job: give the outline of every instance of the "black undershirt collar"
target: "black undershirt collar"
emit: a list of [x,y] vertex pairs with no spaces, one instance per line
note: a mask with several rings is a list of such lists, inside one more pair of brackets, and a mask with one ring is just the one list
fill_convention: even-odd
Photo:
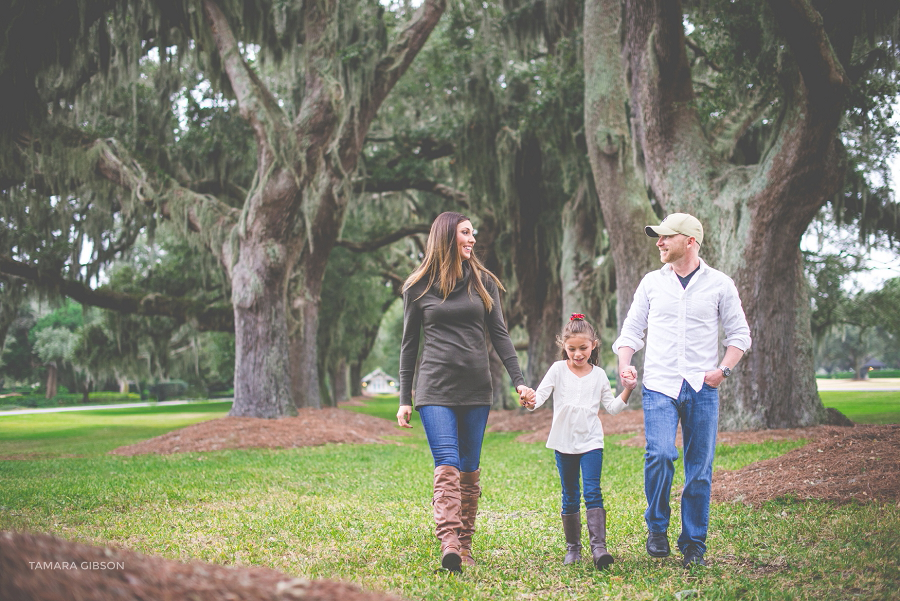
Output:
[[686,276],[682,277],[676,273],[676,277],[677,276],[684,290],[685,289],[693,276],[700,270],[700,264],[691,273]]

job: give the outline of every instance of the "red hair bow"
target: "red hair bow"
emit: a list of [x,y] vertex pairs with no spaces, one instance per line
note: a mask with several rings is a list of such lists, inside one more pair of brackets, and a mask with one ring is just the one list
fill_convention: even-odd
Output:
[[578,320],[582,320],[586,319],[584,314],[577,313],[573,313],[570,318],[570,321]]

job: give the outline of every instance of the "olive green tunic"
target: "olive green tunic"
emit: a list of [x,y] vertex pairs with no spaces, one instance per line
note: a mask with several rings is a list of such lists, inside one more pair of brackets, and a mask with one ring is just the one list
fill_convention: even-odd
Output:
[[472,272],[466,260],[463,264],[463,275],[445,301],[436,286],[421,295],[428,281],[423,278],[404,293],[404,326],[400,358],[400,405],[412,405],[412,385],[419,348],[420,332],[424,329],[423,349],[416,389],[415,407],[433,405],[450,406],[491,405],[493,396],[486,339],[490,336],[493,345],[509,374],[514,386],[524,385],[525,381],[519,366],[516,354],[503,318],[497,286],[491,278],[484,277],[484,283],[493,300],[493,309],[489,314],[476,290],[469,293],[468,280]]

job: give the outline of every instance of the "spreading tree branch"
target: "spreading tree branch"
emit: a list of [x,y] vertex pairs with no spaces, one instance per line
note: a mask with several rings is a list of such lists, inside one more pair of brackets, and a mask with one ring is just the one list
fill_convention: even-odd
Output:
[[723,71],[722,67],[710,59],[710,58],[704,49],[695,41],[690,36],[685,36],[685,45],[689,48],[709,66],[713,70],[720,73]]
[[717,121],[710,134],[716,153],[723,158],[730,159],[734,153],[738,143],[750,127],[769,109],[771,98],[767,95],[760,93],[756,93],[737,106],[726,115]]
[[67,279],[58,273],[48,273],[28,264],[0,255],[0,273],[21,278],[37,284],[42,287],[52,289],[82,304],[129,314],[170,317],[181,322],[194,322],[200,331],[234,331],[234,313],[232,307],[222,306],[211,306],[199,301],[156,294],[140,295],[130,295],[102,288],[92,289],[84,283]]
[[848,70],[848,74],[853,82],[856,83],[871,70],[877,66],[890,62],[890,58],[884,48],[875,48],[868,52],[863,60],[859,63],[855,65],[851,65]]
[[646,163],[646,176],[655,197],[665,210],[671,200],[688,209],[701,200],[697,190],[691,191],[691,197],[685,197],[684,192],[690,189],[684,178],[678,179],[677,173],[703,173],[719,161],[707,139],[697,114],[691,71],[686,49],[681,1],[625,0],[622,25],[624,30],[622,36],[625,79],[628,83],[631,109],[634,116],[629,122],[637,156]]
[[409,23],[405,26],[377,64],[369,92],[362,94],[363,101],[360,106],[359,125],[355,133],[356,138],[351,146],[357,150],[361,148],[370,125],[381,105],[400,77],[404,74],[440,19],[446,7],[446,0],[425,0],[414,14]]
[[809,0],[768,0],[768,5],[774,14],[780,30],[791,49],[808,92],[808,99],[811,105],[830,109],[842,105],[849,87],[849,79],[834,50],[826,32],[821,14],[814,8]]
[[289,125],[285,115],[265,85],[261,82],[256,74],[246,63],[240,51],[237,41],[225,15],[214,0],[203,0],[203,9],[225,71],[236,97],[240,114],[250,125],[254,132],[261,154],[269,154],[271,150],[271,142],[266,126],[280,124],[284,132],[289,130]]
[[231,182],[222,182],[218,180],[201,180],[203,181],[193,182],[186,186],[184,186],[200,194],[207,194],[215,196],[225,195],[231,198],[242,201],[247,197],[247,190]]
[[426,233],[430,231],[430,224],[417,224],[405,227],[376,239],[365,242],[357,242],[346,240],[337,240],[336,245],[344,247],[354,252],[369,252],[383,247],[411,235]]
[[405,283],[405,278],[397,274],[392,271],[386,270],[382,270],[380,273],[384,278],[390,281],[396,296],[399,296],[401,293],[403,284]]
[[441,183],[430,180],[419,179],[415,180],[402,178],[394,180],[366,180],[355,183],[354,190],[357,194],[370,193],[398,192],[411,189],[434,193],[446,199],[467,209],[470,207],[469,198],[466,193]]
[[[381,136],[369,134],[365,138],[367,142],[382,143],[389,142],[400,148],[408,149],[419,159],[427,161],[452,156],[456,150],[454,144],[447,140],[437,139],[432,136],[427,136],[416,139],[411,139],[401,136]],[[409,154],[401,154],[387,162],[388,167],[395,165]]]
[[[189,230],[203,234],[204,239],[213,243],[208,248],[227,266],[225,249],[217,244],[222,241],[207,235],[212,228],[226,231],[238,223],[240,211],[207,194],[201,194],[177,184],[173,180],[167,181],[167,188],[163,191],[151,179],[138,162],[130,157],[119,146],[114,139],[95,140],[89,150],[97,153],[97,172],[110,181],[132,192],[138,201],[156,206],[162,216],[168,219],[177,218],[185,220]],[[183,207],[177,215],[173,215],[173,207]]]
[[[164,218],[172,219],[172,203],[187,207],[183,215],[190,230],[201,233],[210,227],[227,228],[237,224],[241,211],[210,195],[196,192],[170,179],[160,182],[151,177],[138,161],[129,155],[114,138],[94,139],[77,129],[71,128],[62,131],[58,128],[59,137],[68,147],[70,152],[87,154],[94,163],[96,174],[132,193],[135,200],[157,209]],[[32,151],[41,154],[43,145],[40,138],[33,138],[30,133],[22,134],[21,145],[30,147]],[[34,175],[39,185],[44,180],[37,171]],[[222,248],[210,248],[217,256],[221,256]],[[47,186],[46,194],[61,193]],[[215,219],[208,218],[210,214],[217,215]]]

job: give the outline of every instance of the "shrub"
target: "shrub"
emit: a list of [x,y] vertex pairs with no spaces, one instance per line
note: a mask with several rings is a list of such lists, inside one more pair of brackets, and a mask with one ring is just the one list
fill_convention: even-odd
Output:
[[188,387],[186,382],[178,380],[174,380],[166,382],[161,382],[151,385],[148,389],[149,394],[156,396],[158,402],[162,402],[167,399],[182,395],[187,391]]

